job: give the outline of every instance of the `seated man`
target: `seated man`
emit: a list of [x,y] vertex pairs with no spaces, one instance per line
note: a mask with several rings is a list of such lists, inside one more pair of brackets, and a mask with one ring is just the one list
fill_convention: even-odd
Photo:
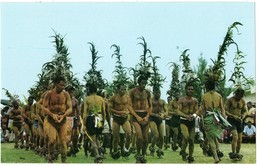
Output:
[[246,143],[255,143],[255,142],[256,136],[255,138],[256,133],[256,129],[254,125],[253,126],[251,121],[249,121],[247,125],[244,127],[243,134],[243,142]]

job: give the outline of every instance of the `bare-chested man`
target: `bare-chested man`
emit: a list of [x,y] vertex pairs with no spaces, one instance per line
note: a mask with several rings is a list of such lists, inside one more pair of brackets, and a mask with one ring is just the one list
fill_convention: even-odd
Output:
[[33,106],[34,98],[31,96],[29,96],[28,99],[28,104],[24,106],[22,115],[24,119],[25,124],[24,122],[23,127],[26,134],[25,136],[26,146],[25,144],[26,150],[28,150],[30,145],[32,145],[31,142],[32,132],[32,128],[33,122],[32,117],[34,117],[33,108],[32,104]]
[[121,154],[122,156],[126,157],[130,155],[129,151],[131,134],[131,126],[129,120],[130,109],[131,110],[132,110],[132,106],[131,99],[126,93],[126,86],[124,85],[120,85],[118,89],[118,93],[111,97],[110,102],[110,111],[112,112],[113,120],[112,126],[113,138],[113,149],[112,158],[116,159],[120,157],[120,152],[119,153],[118,149],[119,135],[120,127],[121,125],[125,133],[125,137],[126,141],[124,147],[124,154]]
[[[45,114],[43,103],[45,94],[49,91],[48,90],[44,92],[39,92],[40,95],[41,93],[39,100],[37,100],[36,105],[36,116],[37,118],[35,122],[35,125],[37,125],[36,131],[37,135],[37,143],[39,146],[38,150],[40,154],[40,156],[46,156],[48,153],[48,128],[47,128],[48,124],[47,120],[43,120],[46,118],[47,119],[46,115]],[[45,125],[46,123],[47,125]]]
[[247,109],[245,100],[243,99],[244,93],[245,92],[242,88],[238,88],[234,93],[234,96],[233,96],[227,100],[225,107],[226,113],[228,117],[227,119],[232,126],[231,129],[232,138],[232,142],[231,147],[232,145],[232,151],[229,155],[230,159],[236,159],[241,160],[243,156],[240,153],[239,155],[242,141],[242,134],[243,130],[242,123],[245,116],[247,112]]
[[[15,143],[14,148],[18,148],[19,147],[18,143],[20,138],[22,138],[21,135],[22,124],[24,121],[24,120],[22,116],[22,109],[19,105],[19,102],[15,100],[12,103],[12,108],[9,115],[9,121],[13,120],[12,128],[14,132],[15,136],[14,143]],[[23,142],[23,139],[20,141]],[[21,146],[23,146],[22,144]]]
[[80,118],[80,108],[78,100],[75,98],[74,93],[75,88],[71,85],[69,85],[66,89],[70,95],[72,103],[72,113],[68,115],[67,119],[68,121],[68,118],[71,118],[71,121],[69,122],[72,122],[70,134],[69,144],[71,144],[70,146],[70,150],[67,154],[67,156],[69,156],[76,157],[76,153],[79,151],[78,148],[78,136],[79,132]]
[[101,163],[103,162],[103,158],[101,157],[99,151],[97,150],[101,147],[98,138],[99,135],[102,134],[103,127],[105,118],[106,118],[105,109],[105,103],[104,99],[96,94],[97,92],[97,86],[92,84],[87,87],[89,91],[90,95],[85,97],[84,100],[84,106],[83,117],[84,129],[90,137],[91,141],[91,147],[93,151],[95,158],[94,162],[97,163]]
[[[131,90],[129,94],[131,98],[132,102],[133,111],[131,113],[133,116],[133,124],[135,128],[137,138],[136,142],[137,152],[136,162],[139,163],[146,163],[146,159],[143,157],[145,157],[148,144],[149,120],[149,115],[150,117],[152,107],[151,102],[151,95],[149,91],[145,89],[145,87],[147,83],[147,78],[142,76],[138,77],[138,82],[139,86]],[[141,151],[142,149],[142,155],[141,153],[140,155]]]
[[[172,150],[175,151],[178,149],[177,143],[180,141],[178,140],[179,134],[180,118],[180,117],[177,112],[178,106],[178,102],[180,95],[180,93],[179,92],[175,92],[174,99],[167,105],[169,105],[168,114],[171,117],[169,121],[170,121],[169,124],[169,128],[172,129],[173,133],[172,146]],[[180,143],[179,146],[181,146]]]
[[43,102],[44,110],[47,116],[47,118],[45,119],[47,126],[43,126],[48,128],[48,162],[52,162],[54,153],[54,145],[56,141],[57,143],[57,132],[58,134],[58,139],[60,140],[61,146],[61,159],[62,163],[66,163],[67,151],[66,139],[67,131],[66,118],[72,111],[72,105],[71,98],[69,94],[69,93],[64,90],[65,86],[65,78],[61,76],[57,76],[53,81],[54,85],[54,88],[46,93],[45,97]]
[[206,92],[206,93],[202,95],[201,100],[200,115],[203,119],[204,123],[204,128],[207,140],[209,144],[213,154],[214,160],[215,158],[215,163],[218,163],[223,155],[223,153],[219,151],[219,145],[218,140],[221,136],[222,134],[222,130],[221,126],[217,123],[216,122],[215,117],[220,115],[216,114],[219,112],[224,118],[225,116],[225,112],[221,95],[215,91],[215,81],[209,79],[205,82]]
[[[193,115],[194,114],[198,112],[198,102],[196,98],[192,97],[194,89],[193,85],[189,82],[185,85],[186,96],[180,98],[178,102],[178,111],[177,109],[178,114],[180,117],[180,124],[181,132],[183,137],[182,140],[182,144],[180,153],[182,156],[183,161],[189,160],[187,161],[190,163],[194,162],[193,152],[194,150],[195,127],[195,119]],[[189,144],[189,149],[188,158],[186,152],[187,144]]]
[[168,110],[166,102],[162,99],[160,99],[161,93],[159,88],[154,88],[153,93],[154,95],[152,99],[152,112],[150,116],[150,120],[149,124],[153,138],[152,136],[152,142],[150,147],[151,155],[154,156],[155,149],[155,145],[157,144],[159,148],[156,152],[158,157],[161,158],[162,155],[164,155],[162,149],[164,142],[164,125],[162,120],[163,120],[168,113]]

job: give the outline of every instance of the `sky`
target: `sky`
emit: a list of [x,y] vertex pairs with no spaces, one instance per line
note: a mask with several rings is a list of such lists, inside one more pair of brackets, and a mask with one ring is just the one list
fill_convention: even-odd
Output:
[[[43,64],[50,61],[55,53],[55,48],[52,42],[53,40],[54,30],[65,37],[65,45],[67,45],[71,64],[73,65],[73,72],[83,85],[84,83],[83,77],[90,68],[91,54],[88,42],[93,42],[98,52],[98,55],[103,57],[98,61],[97,70],[103,70],[103,77],[110,81],[113,79],[116,59],[111,57],[113,50],[109,48],[113,44],[119,45],[121,49],[122,59],[123,65],[127,67],[133,67],[141,60],[139,58],[143,51],[142,46],[137,44],[142,41],[137,39],[142,36],[145,38],[148,47],[151,51],[153,56],[160,56],[161,58],[157,60],[157,65],[162,75],[167,78],[161,90],[162,98],[166,100],[166,92],[169,88],[171,80],[171,73],[172,69],[168,63],[175,62],[181,65],[179,58],[182,51],[189,49],[188,53],[191,60],[191,67],[195,68],[198,63],[198,58],[202,55],[207,60],[208,65],[212,65],[211,59],[216,59],[219,47],[222,43],[226,34],[228,27],[234,22],[240,22],[244,26],[238,26],[239,34],[235,29],[233,32],[234,39],[241,50],[246,54],[245,75],[248,77],[256,78],[256,30],[255,1],[249,2],[242,1],[238,2],[120,2],[111,2],[107,3],[101,2],[84,2],[42,3],[38,2],[24,3],[15,3],[1,2],[1,87],[7,89],[13,94],[18,94],[23,101],[23,96],[28,97],[28,91],[38,80],[37,76],[41,71]],[[233,59],[235,54],[235,46],[230,46],[225,57],[227,62],[226,67],[227,78],[230,78],[234,67]],[[6,99],[5,92],[1,89],[1,98]]]

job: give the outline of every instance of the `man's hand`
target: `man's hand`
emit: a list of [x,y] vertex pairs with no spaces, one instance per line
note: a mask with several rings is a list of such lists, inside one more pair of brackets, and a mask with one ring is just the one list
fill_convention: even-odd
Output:
[[52,114],[52,117],[55,122],[58,122],[58,115],[56,114]]
[[188,121],[193,121],[194,117],[194,116],[190,114],[187,118]]
[[137,119],[138,123],[140,123],[144,120],[142,118],[138,116],[136,119]]
[[65,115],[58,115],[57,118],[58,121],[56,122],[60,123],[65,117]]
[[147,116],[145,116],[142,120],[140,124],[145,125],[148,123],[149,117]]

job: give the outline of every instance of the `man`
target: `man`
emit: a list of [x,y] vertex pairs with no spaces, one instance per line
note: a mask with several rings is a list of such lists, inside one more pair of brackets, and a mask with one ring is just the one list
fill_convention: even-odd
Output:
[[[36,103],[36,118],[34,122],[35,124],[37,138],[36,136],[37,143],[35,144],[40,146],[40,148],[38,148],[38,152],[39,152],[41,156],[43,156],[47,155],[48,151],[48,138],[47,134],[48,128],[47,128],[48,124],[47,120],[44,119],[47,119],[45,112],[43,102],[44,102],[44,98],[45,94],[50,90],[48,90],[44,92],[43,93],[39,92],[40,96]],[[46,123],[47,125],[45,125]]]
[[[179,92],[175,92],[174,99],[168,104],[170,105],[169,114],[171,116],[170,123],[170,128],[172,129],[173,133],[172,150],[175,151],[178,149],[177,143],[179,142],[178,137],[179,139],[179,131],[180,121],[180,117],[177,112],[178,107],[178,103],[180,95],[180,93]],[[180,146],[181,148],[181,145]]]
[[28,104],[24,106],[24,108],[22,110],[22,115],[24,119],[24,123],[25,122],[23,126],[24,130],[26,134],[25,136],[26,146],[26,150],[28,150],[30,145],[31,146],[32,146],[32,142],[33,143],[32,141],[31,143],[33,135],[32,132],[32,128],[33,122],[32,117],[34,117],[35,116],[33,112],[34,112],[33,109],[34,109],[33,106],[34,98],[31,96],[29,96],[28,99]]
[[98,138],[102,133],[105,117],[106,119],[105,107],[105,103],[104,99],[100,96],[97,95],[97,89],[96,85],[92,84],[91,84],[86,88],[88,88],[90,95],[85,97],[84,100],[83,122],[84,124],[83,129],[89,137],[91,141],[91,147],[93,151],[95,159],[94,162],[97,163],[101,163],[103,162],[103,158],[101,157],[99,151],[97,150],[101,147]]
[[[70,84],[67,88],[67,90],[70,95],[72,103],[72,113],[68,115],[67,120],[69,121],[66,123],[71,123],[67,126],[68,128],[68,132],[66,133],[70,136],[69,140],[71,140],[68,142],[72,143],[70,149],[71,150],[67,153],[67,157],[68,156],[76,157],[76,153],[79,151],[78,148],[78,135],[79,131],[78,129],[80,122],[80,112],[79,103],[77,99],[75,98],[74,93],[75,88],[71,85]],[[70,130],[69,132],[69,128],[70,126]]]
[[220,157],[224,156],[223,155],[219,150],[219,144],[217,139],[220,139],[222,135],[222,129],[219,123],[217,122],[216,118],[220,113],[224,118],[225,116],[225,112],[221,95],[215,91],[215,88],[216,84],[214,80],[210,79],[205,81],[205,85],[206,89],[206,93],[202,95],[201,100],[200,115],[202,118],[204,122],[204,128],[207,140],[211,148],[212,153],[215,160],[215,164],[220,162]]
[[[196,98],[192,97],[194,89],[192,84],[189,82],[187,82],[185,86],[186,94],[186,96],[180,98],[178,102],[178,107],[177,112],[180,117],[180,125],[182,136],[183,136],[181,149],[180,153],[182,156],[183,161],[189,160],[187,161],[190,163],[194,162],[193,152],[194,150],[195,127],[195,122],[193,114],[196,114],[198,111],[198,102]],[[189,151],[188,158],[186,152],[187,144],[189,144]]]
[[[24,121],[23,117],[22,116],[22,109],[19,105],[19,102],[16,100],[15,99],[12,103],[12,109],[10,111],[9,118],[9,122],[13,121],[12,122],[12,126],[11,127],[13,130],[15,135],[14,144],[15,142],[14,148],[18,148],[19,146],[18,144],[20,137],[22,133],[22,125]],[[23,137],[21,140],[21,145],[20,147],[23,148]]]
[[45,120],[46,127],[48,130],[48,162],[53,162],[54,149],[54,145],[57,141],[56,133],[58,133],[58,139],[60,140],[61,146],[61,159],[62,163],[66,163],[67,152],[66,137],[67,133],[67,129],[66,118],[72,111],[72,104],[71,99],[69,93],[64,90],[65,86],[65,78],[62,76],[58,76],[53,80],[54,86],[54,88],[46,93],[43,103],[45,113],[46,113],[47,117]]
[[160,99],[161,93],[159,88],[154,88],[153,93],[154,93],[154,97],[152,99],[152,112],[150,116],[150,120],[149,125],[151,130],[152,138],[152,142],[150,148],[151,154],[153,157],[155,150],[155,145],[157,144],[159,148],[157,151],[157,155],[160,159],[163,154],[164,156],[162,149],[164,142],[164,125],[162,121],[168,113],[167,105],[165,101],[162,99]]
[[255,122],[256,112],[256,108],[254,107],[252,102],[250,101],[246,103],[248,104],[247,105],[248,111],[244,119],[245,119],[244,122],[244,123],[248,123],[249,121],[255,126],[256,125]]
[[170,146],[167,144],[170,143],[170,134],[171,130],[170,126],[171,124],[171,120],[170,122],[171,117],[170,113],[171,109],[170,103],[172,100],[172,96],[168,96],[167,98],[167,102],[168,114],[165,118],[165,133],[166,131],[165,135],[166,133],[165,139],[165,143],[164,147],[166,151]]
[[244,99],[243,98],[245,91],[241,88],[237,88],[239,89],[236,89],[233,96],[227,100],[225,109],[228,117],[227,119],[230,124],[232,125],[231,130],[232,137],[232,141],[231,145],[232,151],[229,155],[230,157],[230,159],[234,159],[241,160],[243,156],[244,155],[239,154],[240,152],[241,145],[242,141],[242,134],[243,130],[242,123],[245,116],[247,112],[246,104]]
[[130,109],[131,111],[132,109],[132,105],[130,97],[126,93],[126,86],[124,85],[120,85],[118,89],[118,93],[111,97],[112,98],[108,101],[110,102],[110,106],[109,108],[112,113],[113,117],[112,129],[113,135],[113,151],[112,155],[111,155],[113,159],[118,159],[120,156],[120,151],[119,153],[118,148],[120,125],[123,129],[125,133],[125,141],[126,141],[124,145],[123,152],[122,156],[126,157],[130,155],[129,151],[131,134],[131,126],[129,120]]
[[[132,102],[133,111],[130,110],[132,115],[133,115],[133,124],[135,128],[136,134],[137,139],[136,140],[137,155],[136,160],[137,163],[146,163],[146,161],[145,157],[148,144],[149,125],[148,120],[149,122],[149,116],[151,112],[152,105],[151,104],[151,95],[149,91],[145,89],[145,87],[147,83],[147,79],[146,77],[141,75],[142,76],[139,76],[137,81],[139,86],[135,88],[130,91],[129,94],[131,98]],[[141,155],[141,151],[142,149],[142,153]]]
[[253,126],[251,121],[249,121],[247,125],[244,127],[243,134],[243,142],[248,143],[255,143],[256,135],[256,129],[254,125]]
[[101,138],[100,138],[102,142],[103,142],[102,147],[99,148],[100,153],[103,155],[106,153],[106,148],[109,147],[110,149],[110,154],[112,154],[112,129],[111,125],[112,121],[111,116],[109,110],[109,103],[108,99],[109,97],[106,90],[102,90],[100,93],[100,96],[103,97],[105,104],[105,110],[106,118],[104,122],[104,125]]

